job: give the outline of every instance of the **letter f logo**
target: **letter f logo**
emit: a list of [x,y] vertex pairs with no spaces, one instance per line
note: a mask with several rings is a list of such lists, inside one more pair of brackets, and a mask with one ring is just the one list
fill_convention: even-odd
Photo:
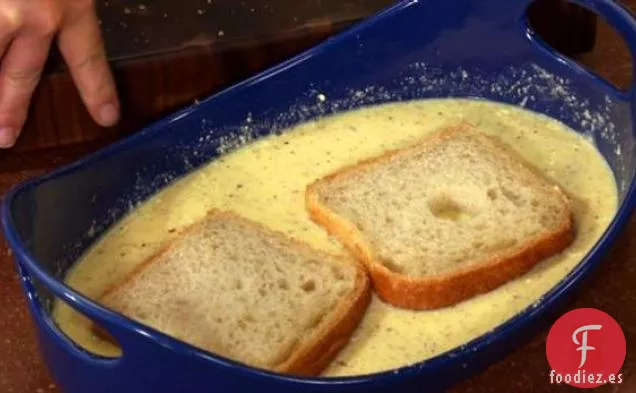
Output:
[[[585,364],[587,355],[587,351],[591,350],[595,350],[595,348],[587,345],[588,343],[588,331],[593,330],[599,330],[603,327],[600,325],[586,325],[582,326],[575,330],[572,336],[572,339],[575,344],[580,345],[577,349],[577,351],[581,351],[581,361],[579,367],[579,369]],[[577,337],[582,332],[582,339],[580,343]]]

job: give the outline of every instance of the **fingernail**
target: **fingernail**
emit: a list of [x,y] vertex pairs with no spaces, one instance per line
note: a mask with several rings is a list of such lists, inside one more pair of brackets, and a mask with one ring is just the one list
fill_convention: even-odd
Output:
[[118,111],[115,105],[111,103],[107,103],[102,106],[99,111],[99,115],[100,117],[101,123],[107,126],[114,125],[117,121],[119,116]]
[[6,128],[0,128],[0,148],[9,148],[13,146],[15,142],[15,135],[14,131],[10,128],[4,127]]

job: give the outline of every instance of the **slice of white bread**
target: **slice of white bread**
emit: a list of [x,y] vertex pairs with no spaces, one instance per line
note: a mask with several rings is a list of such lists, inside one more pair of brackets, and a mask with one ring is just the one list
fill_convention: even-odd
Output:
[[229,212],[213,211],[203,220],[184,231],[178,238],[136,270],[128,279],[106,292],[99,300],[102,304],[124,315],[197,347],[248,365],[277,372],[298,375],[315,375],[320,373],[347,342],[364,314],[370,301],[370,283],[363,266],[354,260],[325,253]]
[[497,140],[464,123],[440,131],[412,146],[385,154],[343,169],[317,181],[307,188],[306,205],[312,219],[341,241],[368,268],[376,291],[383,300],[395,306],[410,309],[427,309],[448,306],[493,289],[525,273],[542,260],[570,246],[574,236],[574,223],[569,199],[559,188],[528,167],[516,154]]

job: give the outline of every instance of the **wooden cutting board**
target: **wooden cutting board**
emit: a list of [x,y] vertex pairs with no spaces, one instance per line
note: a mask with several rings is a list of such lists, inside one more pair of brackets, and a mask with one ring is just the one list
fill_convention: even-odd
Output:
[[[155,0],[147,2],[140,0],[98,0],[98,7],[109,57],[114,70],[122,101],[123,121],[116,127],[105,129],[97,126],[89,117],[81,102],[69,75],[65,71],[58,53],[54,49],[42,82],[35,95],[30,115],[22,136],[13,151],[28,151],[94,141],[110,142],[134,131],[154,120],[294,55],[316,44],[347,26],[392,4],[392,0],[310,0],[299,2],[288,0],[182,0]],[[569,54],[589,50],[593,45],[595,30],[594,17],[576,10],[559,0],[540,0],[530,13],[538,31],[545,35],[555,46]],[[9,154],[0,151],[0,158]]]

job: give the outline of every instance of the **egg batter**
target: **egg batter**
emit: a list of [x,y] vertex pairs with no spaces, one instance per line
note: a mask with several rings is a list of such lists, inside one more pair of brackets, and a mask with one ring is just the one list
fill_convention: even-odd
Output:
[[[541,263],[526,275],[494,291],[444,309],[415,312],[394,308],[374,298],[363,321],[349,344],[325,372],[329,376],[364,374],[390,369],[421,361],[462,345],[493,329],[535,302],[577,265],[604,232],[617,208],[617,192],[614,178],[607,164],[592,143],[557,121],[519,108],[485,101],[450,99],[440,99],[388,104],[366,108],[320,119],[299,125],[280,136],[268,137],[238,149],[210,163],[163,190],[117,224],[85,254],[67,276],[67,284],[91,298],[96,298],[108,287],[125,276],[183,228],[201,218],[211,208],[229,209],[318,247],[334,252],[345,252],[342,247],[309,219],[304,206],[304,188],[313,181],[342,167],[396,148],[404,147],[443,127],[465,121],[505,142],[547,177],[560,185],[572,197],[577,229],[576,240],[565,252]],[[120,352],[118,348],[93,336],[89,328],[89,321],[62,302],[56,302],[54,312],[54,319],[67,335],[85,349],[106,356],[117,356]]]

